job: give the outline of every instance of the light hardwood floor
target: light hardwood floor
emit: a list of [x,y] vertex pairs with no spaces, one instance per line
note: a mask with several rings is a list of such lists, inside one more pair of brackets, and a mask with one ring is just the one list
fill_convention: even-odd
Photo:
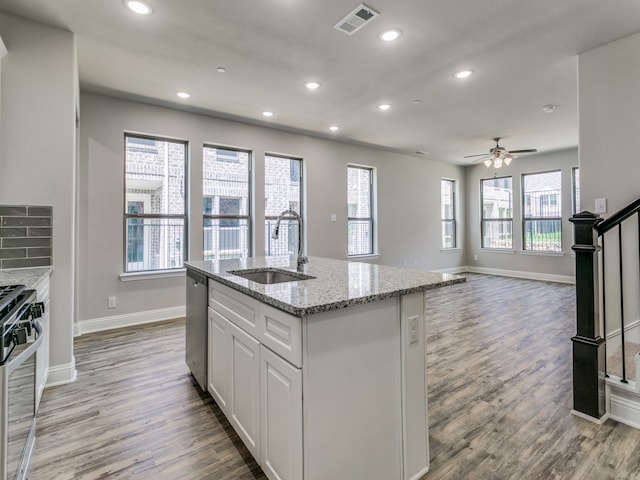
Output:
[[[640,432],[610,420],[602,427],[571,415],[571,341],[575,324],[574,286],[470,274],[467,283],[427,293],[427,354],[431,468],[424,480],[502,479],[567,479],[571,480],[640,479]],[[30,480],[99,479],[137,479],[224,480],[265,478],[211,398],[196,387],[184,364],[184,321],[175,321],[86,335],[76,339],[77,383],[46,389],[41,406],[36,447]]]

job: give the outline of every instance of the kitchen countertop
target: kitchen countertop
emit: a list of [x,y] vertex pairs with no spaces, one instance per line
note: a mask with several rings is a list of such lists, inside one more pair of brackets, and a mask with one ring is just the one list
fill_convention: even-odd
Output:
[[25,285],[29,290],[35,287],[41,279],[48,275],[52,272],[52,267],[48,266],[46,267],[18,268],[14,269],[0,269],[0,286],[13,285]]
[[464,282],[465,278],[457,275],[420,271],[381,265],[316,257],[309,257],[309,263],[303,266],[301,273],[317,277],[313,279],[266,285],[257,283],[227,272],[234,270],[255,269],[268,267],[296,271],[296,256],[281,256],[277,257],[255,257],[215,261],[185,261],[185,266],[200,272],[221,283],[251,296],[265,303],[297,316],[318,313],[433,289]]

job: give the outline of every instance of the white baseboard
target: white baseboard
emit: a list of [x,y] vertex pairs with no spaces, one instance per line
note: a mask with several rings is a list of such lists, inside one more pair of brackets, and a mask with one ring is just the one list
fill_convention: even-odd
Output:
[[46,387],[48,387],[72,383],[77,379],[77,372],[75,366],[75,357],[73,357],[72,362],[67,364],[49,366]]
[[465,266],[461,267],[457,267],[441,269],[433,270],[429,270],[429,271],[437,273],[441,273],[458,274],[466,272],[470,272],[469,267],[463,267]]
[[[625,325],[625,334],[639,333],[635,331],[640,329],[640,319],[635,321],[634,321]],[[606,335],[606,340],[608,341],[616,337],[621,335],[621,329],[619,328],[612,331]],[[637,343],[634,335],[634,339],[626,339],[631,340]]]
[[458,267],[456,272],[446,272],[449,273],[468,272],[510,277],[552,282],[560,283],[575,284],[575,276],[551,274],[512,270],[490,268],[469,266]]
[[83,334],[149,323],[183,317],[186,315],[186,305],[172,307],[120,315],[84,320],[75,323],[74,328],[74,336],[79,336]]
[[609,418],[637,429],[640,429],[640,395],[633,392],[624,391],[609,385],[608,405],[609,413]]

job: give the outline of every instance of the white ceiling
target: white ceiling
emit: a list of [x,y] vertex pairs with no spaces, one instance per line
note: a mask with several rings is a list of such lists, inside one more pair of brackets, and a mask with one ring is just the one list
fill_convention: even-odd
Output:
[[[457,163],[470,163],[461,157],[487,151],[493,146],[492,137],[503,137],[502,145],[509,149],[537,148],[541,153],[577,146],[577,54],[640,30],[640,0],[369,0],[364,3],[380,12],[380,16],[351,37],[332,28],[335,24],[360,3],[356,0],[149,0],[155,12],[143,18],[125,10],[122,0],[0,0],[0,10],[70,30],[76,34],[81,88],[210,114],[412,154],[417,151],[429,152],[429,158]],[[399,27],[404,34],[397,42],[383,43],[377,36],[384,27]],[[463,82],[452,76],[461,68],[473,68],[476,74]],[[302,83],[312,79],[322,83],[320,90],[308,91]],[[174,94],[181,89],[193,94],[189,100],[180,100]],[[557,110],[550,115],[541,111],[545,104],[557,104]],[[383,102],[393,104],[388,112],[379,112],[376,105]],[[271,109],[276,114],[266,121],[260,112]],[[337,134],[327,131],[330,124],[341,126]],[[216,72],[221,65],[227,73]]]

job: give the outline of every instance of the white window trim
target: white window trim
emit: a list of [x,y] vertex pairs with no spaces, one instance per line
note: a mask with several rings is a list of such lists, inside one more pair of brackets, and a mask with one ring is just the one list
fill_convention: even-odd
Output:
[[[458,180],[453,178],[441,177],[441,185],[440,196],[441,206],[440,211],[442,208],[442,181],[449,181],[453,182],[454,187],[453,194],[454,205],[453,203],[454,213],[453,217],[455,236],[454,247],[450,247],[450,248],[442,246],[442,237],[441,240],[441,251],[451,251],[460,250],[459,233],[459,221],[458,216],[459,209]],[[441,213],[440,226],[442,229],[442,223],[445,219],[442,218],[442,211]]]
[[[372,233],[371,231],[372,239],[371,253],[351,255],[348,254],[348,243],[347,246],[347,259],[354,259],[379,256],[378,243],[378,207],[377,176],[377,168],[369,165],[351,163],[347,163],[347,179],[348,177],[348,169],[351,167],[356,168],[367,169],[371,171],[371,211]],[[349,221],[348,211],[347,212],[347,228]]]
[[178,268],[180,269],[162,270],[158,270],[137,272],[133,272],[121,273],[119,276],[120,280],[124,282],[132,281],[145,280],[165,278],[176,277],[180,277],[185,276],[186,268]]

